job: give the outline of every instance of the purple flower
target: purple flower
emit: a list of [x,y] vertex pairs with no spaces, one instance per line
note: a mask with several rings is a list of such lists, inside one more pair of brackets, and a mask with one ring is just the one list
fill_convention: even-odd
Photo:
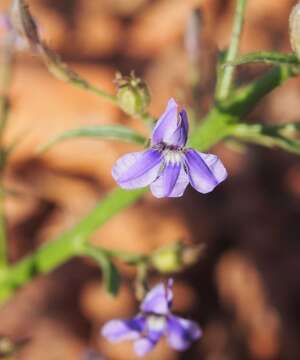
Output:
[[206,193],[210,192],[227,177],[227,172],[221,161],[215,155],[202,153],[190,148],[185,147],[188,136],[188,119],[186,110],[184,109],[178,113],[178,106],[174,99],[170,99],[165,111],[156,124],[153,130],[151,140],[151,148],[141,152],[130,153],[120,158],[113,167],[112,175],[121,188],[128,189],[132,189],[145,187],[149,185],[152,193],[156,198],[169,197],[178,197],[182,196],[189,182],[199,193]]
[[140,307],[140,313],[128,320],[113,320],[104,325],[102,329],[102,335],[112,342],[117,342],[126,340],[130,340],[134,341],[134,349],[137,355],[142,356],[152,350],[162,336],[166,336],[169,344],[172,348],[178,351],[184,351],[190,346],[192,342],[200,338],[202,334],[200,327],[195,322],[178,317],[170,313],[173,297],[172,287],[173,281],[169,280],[167,286],[161,283],[154,287],[146,296]]

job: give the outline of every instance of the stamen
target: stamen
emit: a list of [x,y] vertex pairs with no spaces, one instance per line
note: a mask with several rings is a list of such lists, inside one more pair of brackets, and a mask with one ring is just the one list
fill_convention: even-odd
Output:
[[171,150],[167,148],[163,151],[163,155],[166,163],[170,163],[172,165],[180,164],[182,160],[182,151],[180,150]]
[[160,316],[150,315],[147,319],[147,326],[149,331],[155,331],[159,332],[164,330],[166,325],[166,320],[164,316]]

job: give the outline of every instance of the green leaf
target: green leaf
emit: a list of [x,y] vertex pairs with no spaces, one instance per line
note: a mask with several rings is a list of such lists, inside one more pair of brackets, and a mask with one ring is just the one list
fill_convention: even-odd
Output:
[[102,270],[103,274],[104,281],[106,289],[111,295],[116,296],[118,292],[120,285],[120,278],[119,273],[117,269],[111,260],[106,252],[100,248],[95,247],[91,245],[87,245],[84,252],[86,255],[94,259],[100,266]]
[[300,61],[294,53],[290,53],[286,54],[273,52],[256,52],[252,53],[249,53],[241,56],[236,59],[235,61],[229,62],[224,63],[223,66],[234,66],[251,63],[256,63],[260,62],[268,64],[281,65],[300,65]]
[[98,125],[93,126],[89,126],[76,129],[68,130],[62,134],[58,135],[53,138],[48,142],[40,147],[38,151],[40,152],[44,152],[48,150],[53,146],[59,143],[70,139],[87,137],[94,138],[114,140],[120,140],[122,141],[140,144],[142,145],[146,143],[147,139],[142,135],[127,127],[119,125]]

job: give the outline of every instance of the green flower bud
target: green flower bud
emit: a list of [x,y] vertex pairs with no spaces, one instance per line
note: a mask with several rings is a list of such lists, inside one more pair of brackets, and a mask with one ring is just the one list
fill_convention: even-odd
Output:
[[298,3],[298,4],[294,6],[290,15],[289,20],[290,32],[290,36],[291,46],[297,57],[300,57],[300,3]]
[[150,102],[150,94],[147,86],[144,81],[139,78],[135,77],[134,72],[130,76],[124,77],[119,73],[117,73],[116,78],[116,82],[118,87],[117,96],[118,102],[123,111],[128,114],[133,115],[146,113],[145,112]]
[[5,336],[1,336],[0,339],[0,358],[7,358],[13,356],[20,350],[28,343],[29,339],[25,338],[16,339],[14,340],[10,338]]
[[0,340],[0,355],[1,357],[5,356],[5,357],[10,355],[13,354],[14,350],[15,347],[13,341],[6,337],[1,337]]
[[198,245],[192,246],[183,244],[178,242],[178,243],[170,245],[160,249],[153,254],[150,259],[150,262],[153,268],[161,273],[170,273],[182,271],[185,267],[191,266],[197,262],[203,250],[203,247]]

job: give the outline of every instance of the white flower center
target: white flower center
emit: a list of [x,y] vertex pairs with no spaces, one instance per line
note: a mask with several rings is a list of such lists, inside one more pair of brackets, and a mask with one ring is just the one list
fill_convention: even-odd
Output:
[[151,331],[159,332],[164,330],[166,325],[166,321],[165,317],[161,316],[159,316],[151,315],[147,317],[147,326],[150,332]]
[[182,153],[180,151],[176,150],[165,149],[163,152],[163,155],[166,163],[168,164],[170,163],[171,165],[180,164],[181,162],[182,157]]

